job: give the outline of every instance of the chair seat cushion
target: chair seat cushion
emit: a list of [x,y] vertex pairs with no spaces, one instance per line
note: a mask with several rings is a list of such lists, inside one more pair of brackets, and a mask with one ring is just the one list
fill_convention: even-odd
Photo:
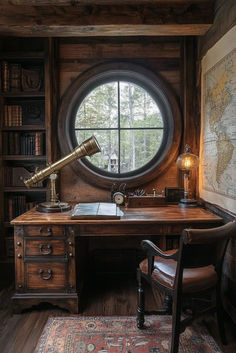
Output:
[[[183,286],[182,290],[184,294],[185,293],[200,292],[211,288],[215,286],[218,278],[217,274],[213,265],[203,267],[195,268],[190,268],[184,269],[183,274]],[[154,257],[154,269],[152,273],[152,278],[161,284],[171,289],[174,289],[174,283],[175,279],[177,262],[173,259],[167,260],[160,257]],[[140,267],[141,271],[147,274],[148,272],[148,260],[146,259],[140,263]]]

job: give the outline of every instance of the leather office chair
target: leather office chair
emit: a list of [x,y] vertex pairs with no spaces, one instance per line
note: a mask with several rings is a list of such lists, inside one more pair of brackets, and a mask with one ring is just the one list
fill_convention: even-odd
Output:
[[[221,297],[221,273],[224,255],[228,241],[230,237],[236,236],[236,220],[220,227],[209,229],[186,229],[182,232],[178,250],[162,251],[149,240],[144,240],[141,244],[148,257],[140,263],[137,274],[138,282],[138,293],[137,324],[138,328],[144,328],[144,314],[172,314],[172,330],[171,353],[177,353],[179,345],[179,336],[192,321],[195,318],[211,310],[216,310],[218,326],[221,339],[223,344],[226,344],[223,320],[222,321],[224,312]],[[144,301],[144,290],[142,284],[144,278],[151,284],[158,288],[163,290],[166,295],[172,298],[171,306],[167,306],[160,310],[149,312],[145,312]],[[188,311],[189,315],[182,319],[180,318],[184,300],[191,299],[192,303],[207,296],[209,300],[213,290],[214,300],[210,300],[211,305],[206,308],[201,305],[198,311],[194,309]]]

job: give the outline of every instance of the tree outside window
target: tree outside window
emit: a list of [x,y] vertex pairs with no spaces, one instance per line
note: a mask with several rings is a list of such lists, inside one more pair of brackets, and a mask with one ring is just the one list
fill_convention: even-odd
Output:
[[107,172],[119,174],[130,172],[140,168],[147,164],[155,155],[160,148],[163,137],[163,131],[164,127],[163,120],[160,110],[156,102],[146,90],[140,86],[132,82],[124,81],[114,81],[102,84],[93,89],[83,100],[79,106],[76,113],[75,124],[75,133],[78,144],[88,138],[94,133],[101,147],[102,152],[91,157],[90,161],[94,166]]

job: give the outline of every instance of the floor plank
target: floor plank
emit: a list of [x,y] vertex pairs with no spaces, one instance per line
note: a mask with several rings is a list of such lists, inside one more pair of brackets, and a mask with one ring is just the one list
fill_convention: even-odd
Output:
[[[26,310],[22,313],[17,315],[12,315],[11,310],[11,303],[10,298],[13,293],[13,288],[11,287],[8,289],[3,289],[0,293],[1,304],[0,311],[0,353],[33,353],[47,319],[51,315],[56,316],[69,315],[68,311],[45,304],[39,306],[31,309]],[[85,285],[83,299],[83,312],[79,315],[88,316],[100,316],[113,315],[117,316],[132,315],[136,315],[136,282],[135,278],[128,279],[105,277],[100,277]],[[236,337],[233,336],[236,332],[235,327],[228,320],[226,332],[230,342],[228,346],[222,347],[223,353],[236,353]],[[156,305],[160,306],[161,297],[156,294],[154,299],[152,291],[147,288],[146,300],[147,304],[147,309],[153,309]],[[214,319],[213,317],[208,317],[206,321],[209,329],[216,341],[220,344]]]

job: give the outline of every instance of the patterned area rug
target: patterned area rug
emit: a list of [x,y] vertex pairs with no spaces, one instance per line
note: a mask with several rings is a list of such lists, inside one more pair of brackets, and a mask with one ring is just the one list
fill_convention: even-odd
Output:
[[[68,316],[66,317],[50,317],[47,322],[34,353],[169,353],[170,349],[171,329],[171,320],[169,316],[151,316],[146,318],[145,323],[145,329],[141,330],[136,328],[136,317],[92,317]],[[189,327],[181,334],[180,339],[179,353],[222,353],[220,349],[204,327],[199,325],[194,325]]]

